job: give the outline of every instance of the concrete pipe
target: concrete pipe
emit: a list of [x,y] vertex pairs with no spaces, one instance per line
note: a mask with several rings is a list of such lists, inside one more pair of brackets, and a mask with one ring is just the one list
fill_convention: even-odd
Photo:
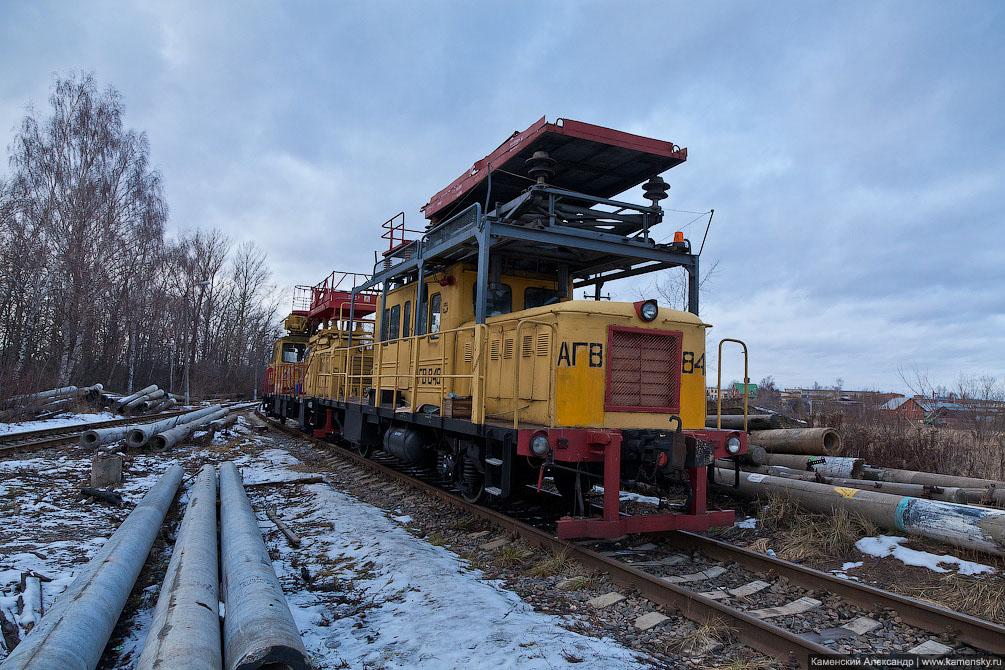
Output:
[[758,445],[748,444],[748,451],[740,456],[741,462],[754,465],[765,465],[767,458],[767,454],[766,450]]
[[214,465],[204,465],[189,492],[189,499],[153,614],[153,620],[137,664],[137,670],[153,670],[163,668],[184,668],[188,670],[218,670],[223,667],[220,635],[216,492],[216,474]]
[[[779,466],[742,466],[742,471],[753,472],[774,476],[867,490],[872,490],[897,495],[902,495],[962,503],[970,502],[965,489],[949,487],[933,487],[920,484],[910,484],[838,477],[827,477],[811,472],[801,471]],[[717,467],[733,470],[733,462],[720,458],[716,463]]]
[[784,478],[756,473],[740,472],[740,488],[736,489],[730,487],[734,480],[734,471],[716,468],[716,479],[724,492],[732,491],[750,497],[771,493],[783,493],[789,495],[810,510],[825,513],[841,508],[859,514],[880,527],[930,539],[960,547],[1005,556],[1005,511],[941,501],[929,500]]
[[881,481],[887,481],[967,488],[985,488],[992,487],[1005,489],[1005,481],[948,475],[890,468],[879,468],[869,467],[866,473],[869,478],[875,478]]
[[839,449],[841,441],[840,434],[832,428],[798,428],[796,429],[759,430],[750,432],[750,442],[754,443],[765,448],[769,453],[825,455],[834,453]]
[[103,386],[100,382],[89,387],[79,389],[79,391],[84,398],[91,401],[96,401],[101,399],[103,390]]
[[148,445],[153,449],[160,450],[174,447],[200,428],[206,425],[211,421],[223,418],[229,412],[225,409],[221,409],[216,412],[173,427],[150,438]]
[[212,421],[208,425],[209,428],[214,431],[219,431],[228,428],[236,423],[238,416],[236,413],[231,413],[226,416]]
[[177,404],[177,402],[171,398],[164,398],[156,402],[157,403],[150,407],[148,411],[153,412],[160,412],[165,411],[169,409]]
[[13,396],[6,401],[6,404],[25,404],[42,400],[62,397],[76,394],[79,389],[75,386],[68,386],[58,388],[50,389],[28,394]]
[[219,405],[212,406],[175,416],[152,423],[132,426],[126,436],[127,445],[134,448],[143,447],[152,436],[175,427],[213,413],[223,408]]
[[[783,428],[783,422],[780,415],[772,414],[751,414],[747,416],[747,430],[761,430],[778,429]],[[744,418],[742,414],[739,415],[721,415],[721,428],[731,430],[744,430]],[[717,428],[717,415],[711,414],[706,416],[706,427],[711,428]]]
[[132,394],[119,398],[116,404],[120,409],[130,402],[145,395],[152,393],[158,389],[158,385],[150,385]]
[[246,494],[237,467],[229,460],[220,466],[220,503],[222,587],[226,609],[223,630],[224,659],[227,670],[246,670],[268,666],[285,667],[291,670],[304,670],[308,667],[307,654],[265,546],[257,520]]
[[59,668],[93,670],[97,665],[117,621],[148,555],[181,482],[183,471],[179,465],[172,465],[143,498],[111,537],[82,569],[79,575],[58,598],[39,623],[2,664],[3,670],[48,670]]
[[124,439],[131,427],[129,426],[113,427],[101,429],[95,429],[86,431],[81,435],[80,442],[81,447],[95,448],[101,445],[110,443]]
[[815,471],[827,476],[858,478],[864,466],[864,459],[856,458],[810,455],[778,454],[767,453],[765,457],[765,464],[790,468],[803,471]]

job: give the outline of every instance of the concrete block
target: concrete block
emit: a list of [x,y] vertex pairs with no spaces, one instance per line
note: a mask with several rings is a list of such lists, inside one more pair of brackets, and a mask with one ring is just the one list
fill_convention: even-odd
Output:
[[653,611],[640,616],[634,622],[635,627],[643,631],[649,630],[662,623],[670,619],[661,613]]
[[626,598],[618,592],[609,592],[609,593],[599,596],[587,601],[589,605],[599,609],[604,608],[619,602]]

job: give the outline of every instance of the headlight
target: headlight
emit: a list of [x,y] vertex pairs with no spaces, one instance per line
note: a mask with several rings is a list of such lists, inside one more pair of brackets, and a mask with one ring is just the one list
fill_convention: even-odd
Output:
[[646,300],[641,306],[639,310],[639,315],[643,321],[648,322],[655,320],[658,315],[658,306],[655,300]]
[[741,442],[740,438],[736,436],[732,436],[727,440],[726,444],[726,448],[729,453],[735,455],[739,453],[741,448]]
[[531,450],[536,456],[543,457],[547,455],[550,450],[550,445],[547,436],[544,434],[536,434],[531,441]]

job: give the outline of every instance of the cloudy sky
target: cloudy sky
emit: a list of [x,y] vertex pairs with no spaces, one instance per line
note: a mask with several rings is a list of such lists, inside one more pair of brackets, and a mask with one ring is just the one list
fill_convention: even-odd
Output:
[[[85,70],[121,90],[130,126],[146,131],[164,180],[174,229],[220,227],[235,240],[254,239],[267,249],[279,284],[315,283],[333,268],[369,271],[383,220],[403,209],[412,225],[422,225],[419,205],[513,132],[543,116],[579,119],[672,141],[689,149],[689,161],[667,173],[673,209],[717,212],[701,262],[718,269],[705,285],[702,317],[715,325],[708,341],[739,336],[751,345],[751,378],[773,375],[781,385],[832,384],[841,377],[845,388],[904,388],[900,370],[922,370],[936,383],[953,384],[961,374],[1005,374],[1005,243],[1002,239],[1005,204],[1005,6],[998,2],[810,3],[373,2],[85,3],[0,1],[0,131],[6,144],[29,102],[43,109],[53,75]],[[672,213],[666,234],[694,217]],[[634,299],[641,287],[624,285],[615,295]],[[686,230],[700,240],[701,221]]]

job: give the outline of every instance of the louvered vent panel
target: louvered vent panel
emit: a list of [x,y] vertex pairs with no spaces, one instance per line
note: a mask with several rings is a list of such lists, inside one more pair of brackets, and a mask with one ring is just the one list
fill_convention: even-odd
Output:
[[497,339],[495,339],[490,341],[490,360],[500,360],[500,341]]
[[521,357],[529,357],[533,355],[533,335],[527,334],[522,336],[521,353]]
[[505,359],[509,359],[513,358],[515,349],[515,340],[512,338],[505,338],[504,345],[503,356]]
[[463,359],[465,363],[471,363],[473,360],[473,342],[465,342],[463,346]]
[[536,340],[536,356],[547,356],[550,354],[551,346],[551,334],[549,330],[538,334]]
[[682,333],[674,331],[660,331],[634,330],[612,327],[610,331],[607,361],[608,369],[605,409],[609,411],[665,412],[672,413],[679,412],[679,403],[682,345]]

